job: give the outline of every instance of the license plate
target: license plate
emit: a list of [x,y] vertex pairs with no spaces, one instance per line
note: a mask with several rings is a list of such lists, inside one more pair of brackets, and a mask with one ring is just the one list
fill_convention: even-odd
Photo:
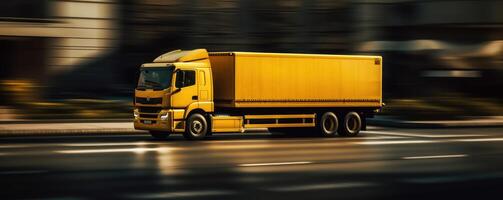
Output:
[[150,120],[144,120],[144,124],[152,124],[152,121]]

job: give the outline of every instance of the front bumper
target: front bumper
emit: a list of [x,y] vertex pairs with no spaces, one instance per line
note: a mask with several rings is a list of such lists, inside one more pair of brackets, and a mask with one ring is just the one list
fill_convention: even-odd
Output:
[[[141,115],[143,113],[137,113],[140,115],[134,118],[134,128],[140,130],[158,131],[173,132],[184,132],[184,123],[183,114],[184,110],[172,109],[168,110],[162,110],[157,116],[157,118],[142,118]],[[161,116],[166,115],[167,113],[167,118],[161,120]]]
[[[172,132],[172,128],[170,120],[161,120],[141,119],[135,119],[134,122],[134,128],[140,130],[146,130],[159,131],[163,131]],[[150,121],[153,123],[149,124],[146,124],[145,121]]]

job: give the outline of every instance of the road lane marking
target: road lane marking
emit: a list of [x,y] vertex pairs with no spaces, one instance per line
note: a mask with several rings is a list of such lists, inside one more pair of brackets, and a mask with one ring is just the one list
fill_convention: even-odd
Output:
[[139,142],[119,142],[99,143],[73,143],[53,144],[16,144],[0,145],[0,149],[17,148],[25,148],[46,147],[52,147],[56,146],[67,147],[89,147],[110,146],[124,146],[145,145],[159,145],[164,143],[156,142],[149,142],[141,141]]
[[[400,136],[376,136],[374,137],[362,137],[362,139],[376,140],[383,139],[402,139],[406,137]],[[351,139],[349,138],[344,138],[347,139]]]
[[363,187],[375,185],[376,184],[371,183],[361,182],[347,182],[345,183],[338,183],[318,184],[303,185],[289,186],[278,187],[267,189],[269,190],[279,192],[286,192],[303,191],[316,190],[335,189],[350,188]]
[[474,134],[441,134],[437,135],[427,134],[422,134],[404,133],[400,132],[374,131],[366,131],[365,133],[375,134],[384,135],[404,136],[411,137],[417,137],[436,138],[442,138],[461,137],[479,137],[486,136],[488,135]]
[[476,139],[459,139],[453,140],[451,141],[462,142],[486,142],[499,141],[503,141],[503,138],[478,138]]
[[402,157],[402,159],[410,160],[417,159],[432,159],[449,158],[455,158],[466,157],[469,155],[465,154],[453,154],[449,155],[442,155],[424,156],[418,156]]
[[46,147],[62,146],[65,147],[83,147],[104,146],[122,146],[143,145],[156,145],[161,144],[163,143],[153,142],[118,142],[114,143],[74,143],[54,144],[18,144],[4,145],[0,145],[0,149],[15,148],[27,148]]
[[240,164],[237,166],[242,167],[249,167],[266,166],[273,166],[290,165],[300,165],[307,164],[311,164],[314,162],[306,161],[300,161],[298,162],[285,162],[267,163],[260,163],[244,164]]
[[424,140],[406,140],[402,141],[369,141],[355,142],[355,144],[368,145],[381,145],[398,144],[412,144],[429,143],[435,143],[438,141]]
[[89,147],[110,146],[124,146],[143,145],[150,145],[161,144],[163,143],[145,142],[117,142],[115,143],[75,143],[61,144],[58,146],[77,147]]
[[204,190],[202,191],[188,191],[170,192],[154,193],[150,194],[146,194],[136,195],[137,194],[131,195],[126,196],[130,198],[149,199],[159,199],[174,198],[176,199],[186,197],[195,197],[212,196],[227,195],[234,194],[234,192],[225,190]]
[[0,172],[0,175],[11,175],[28,174],[35,174],[46,173],[49,171],[45,170],[19,170],[15,171],[6,171]]
[[54,152],[62,154],[83,154],[102,153],[122,153],[126,152],[131,153],[142,153],[154,151],[159,152],[163,152],[172,150],[172,148],[162,147],[156,147],[154,148],[128,148],[108,149],[96,149],[76,150],[64,150],[54,151]]

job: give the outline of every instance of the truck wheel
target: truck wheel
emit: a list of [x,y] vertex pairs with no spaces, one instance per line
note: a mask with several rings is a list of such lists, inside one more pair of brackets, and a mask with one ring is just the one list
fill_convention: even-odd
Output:
[[339,131],[339,135],[344,136],[356,136],[360,131],[362,127],[362,122],[360,116],[355,112],[350,112],[346,114],[343,121],[341,125],[341,129]]
[[326,137],[331,137],[335,136],[338,129],[339,123],[337,116],[332,112],[325,112],[321,117],[318,123],[318,128],[321,136]]
[[154,139],[166,139],[170,134],[169,132],[157,131],[149,131],[149,132]]
[[192,140],[196,140],[203,139],[207,135],[208,129],[207,122],[204,116],[200,114],[197,113],[190,115],[186,122],[185,133],[184,131],[183,136],[187,139]]

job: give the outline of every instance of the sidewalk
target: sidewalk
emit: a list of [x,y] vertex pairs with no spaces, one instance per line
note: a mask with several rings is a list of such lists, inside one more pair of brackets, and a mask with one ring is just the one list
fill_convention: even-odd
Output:
[[147,134],[147,131],[134,130],[132,122],[67,122],[59,123],[54,121],[50,122],[41,122],[25,121],[23,122],[18,122],[0,123],[0,136],[13,136],[54,135],[97,135],[104,134],[102,135],[123,134]]
[[480,127],[503,127],[503,116],[474,117],[465,117],[465,119],[459,120],[405,120],[394,117],[380,116],[375,116],[377,117],[368,119],[368,125],[379,126],[395,127],[402,128],[457,128]]
[[[67,135],[127,135],[148,134],[148,131],[136,130],[134,129],[132,119],[110,119],[98,120],[100,119],[92,120],[79,120],[70,119],[68,120],[34,120],[0,121],[0,137],[13,136],[44,136]],[[262,128],[255,128],[251,129],[247,129],[246,132],[264,132],[268,130]]]

